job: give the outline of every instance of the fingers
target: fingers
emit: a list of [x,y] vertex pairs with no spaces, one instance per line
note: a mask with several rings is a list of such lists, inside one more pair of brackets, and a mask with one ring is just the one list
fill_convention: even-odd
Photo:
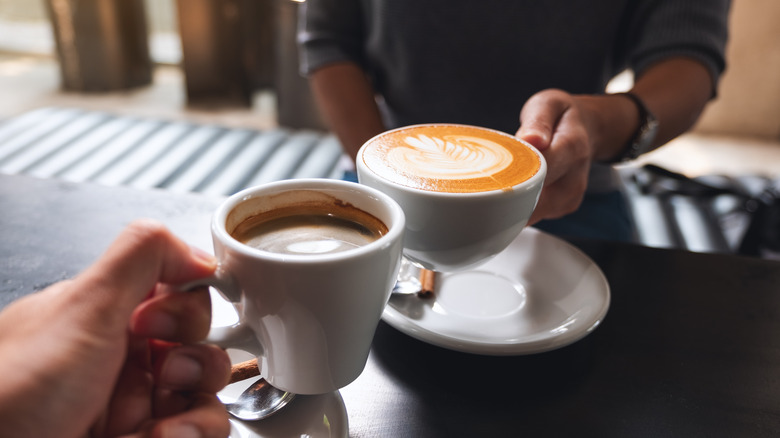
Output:
[[543,219],[552,219],[561,217],[577,210],[583,199],[585,191],[584,187],[587,185],[587,175],[583,176],[572,173],[561,179],[544,187],[536,207],[527,225],[532,225]]
[[[119,436],[140,428],[152,418],[173,417],[192,409],[194,403],[206,394],[213,395],[227,384],[230,377],[231,367],[230,360],[226,352],[216,346],[203,344],[191,345],[179,345],[131,336],[128,359],[113,387],[114,392],[105,417],[105,422],[100,428],[106,436]],[[220,411],[224,411],[224,407],[219,404]]]
[[210,255],[194,250],[188,245],[175,237],[162,225],[152,221],[135,221],[123,231],[100,259],[81,275],[75,279],[70,299],[82,305],[81,311],[89,310],[85,316],[96,317],[106,330],[112,328],[125,330],[126,322],[134,308],[145,298],[158,282],[169,283],[181,283],[210,275],[216,267],[216,262]]
[[554,182],[563,178],[571,172],[585,172],[589,167],[591,162],[587,137],[587,133],[576,122],[567,120],[575,118],[568,114],[563,117],[563,119],[556,133],[551,146],[546,150],[542,152],[547,163],[547,173],[545,182]]
[[140,304],[133,313],[130,322],[130,329],[133,334],[147,338],[158,339],[174,342],[191,343],[199,342],[205,338],[210,330],[211,318],[210,295],[207,288],[200,289],[187,292],[175,292],[155,296]]
[[196,394],[190,398],[190,406],[188,410],[159,421],[152,429],[148,436],[155,438],[180,438],[184,437],[223,438],[230,434],[230,425],[227,412],[216,396],[207,394]]
[[[199,344],[201,345],[180,346],[167,349],[155,363],[154,374],[156,385],[154,405],[154,416],[160,418],[176,416],[183,412],[193,409],[193,400],[197,401],[195,395],[209,393],[214,394],[225,386],[229,381],[231,366],[227,353],[213,345]],[[219,407],[224,411],[224,407],[220,403]]]
[[576,210],[582,201],[587,185],[588,172],[592,158],[592,142],[575,97],[560,90],[545,90],[531,97],[521,111],[521,126],[516,135],[540,149],[547,163],[547,172],[544,185],[539,201],[529,222],[529,226],[543,219],[558,218]]
[[547,162],[548,169],[543,189],[536,207],[529,222],[530,226],[542,219],[559,218],[576,210],[581,203],[587,188],[589,170],[591,161],[587,151],[586,138],[584,133],[579,132],[575,125],[570,128],[565,126],[557,136],[550,148],[543,153]]
[[213,345],[203,344],[179,346],[167,349],[156,362],[154,372],[158,388],[176,391],[210,392],[215,393],[223,388],[229,381],[231,369],[230,359],[225,351]]
[[523,140],[531,144],[542,152],[550,147],[558,124],[562,116],[570,107],[570,96],[565,92],[558,90],[544,90],[534,95],[526,102],[521,111],[520,118],[520,127],[516,135]]

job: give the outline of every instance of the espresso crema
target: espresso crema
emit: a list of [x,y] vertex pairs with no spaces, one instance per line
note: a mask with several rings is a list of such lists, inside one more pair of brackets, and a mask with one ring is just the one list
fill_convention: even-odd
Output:
[[369,169],[382,178],[403,186],[429,191],[460,193],[468,193],[508,189],[529,179],[539,171],[541,162],[537,154],[524,143],[511,135],[488,129],[465,125],[439,124],[412,126],[386,132],[375,137],[366,144],[360,158]]
[[330,254],[349,250],[366,245],[378,239],[389,231],[384,223],[372,215],[347,204],[331,204],[310,203],[284,207],[253,215],[240,222],[236,228],[230,232],[235,239],[250,247],[279,254],[304,255]]

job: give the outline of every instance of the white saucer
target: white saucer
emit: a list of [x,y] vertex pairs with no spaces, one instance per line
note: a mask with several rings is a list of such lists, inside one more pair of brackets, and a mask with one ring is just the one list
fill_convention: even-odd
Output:
[[437,346],[464,352],[489,355],[518,355],[544,352],[568,345],[582,338],[594,330],[606,315],[610,300],[609,286],[602,272],[594,262],[579,250],[561,239],[532,228],[526,228],[507,249],[483,265],[465,272],[437,274],[434,298],[424,300],[415,295],[393,295],[381,318],[393,327],[413,337]]
[[[299,395],[284,408],[266,419],[249,422],[230,417],[231,427],[230,438],[289,438],[293,437],[328,438],[349,438],[348,414],[340,392],[334,392],[318,395]],[[235,324],[239,319],[234,307],[212,289],[212,326],[217,327]],[[230,384],[217,394],[223,403],[234,402],[246,388],[255,382],[257,377]],[[253,358],[249,353],[235,349],[227,349],[232,363],[238,363]]]
[[[345,405],[339,391],[318,395],[299,395],[288,405],[278,412],[265,419],[251,422],[243,421],[230,417],[231,427],[230,438],[297,438],[301,437],[322,438],[348,438],[349,432],[348,419]],[[257,379],[249,379],[228,386],[218,394],[222,402],[231,402],[248,386]]]

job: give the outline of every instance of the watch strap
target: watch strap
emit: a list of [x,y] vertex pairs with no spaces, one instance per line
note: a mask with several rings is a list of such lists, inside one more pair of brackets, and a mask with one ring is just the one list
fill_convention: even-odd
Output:
[[615,96],[624,96],[630,99],[636,106],[638,110],[640,123],[638,127],[621,154],[610,162],[615,163],[629,161],[635,159],[645,152],[647,152],[652,144],[656,134],[658,126],[657,120],[647,107],[640,97],[630,92],[614,93]]

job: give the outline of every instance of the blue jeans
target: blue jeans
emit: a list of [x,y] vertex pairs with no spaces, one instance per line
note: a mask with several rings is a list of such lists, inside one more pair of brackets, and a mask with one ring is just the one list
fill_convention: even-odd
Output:
[[622,192],[616,190],[611,192],[591,194],[586,194],[584,199],[579,209],[573,213],[559,219],[547,220],[540,221],[535,227],[546,232],[560,236],[583,237],[604,240],[631,242],[635,240],[634,229],[627,202]]

